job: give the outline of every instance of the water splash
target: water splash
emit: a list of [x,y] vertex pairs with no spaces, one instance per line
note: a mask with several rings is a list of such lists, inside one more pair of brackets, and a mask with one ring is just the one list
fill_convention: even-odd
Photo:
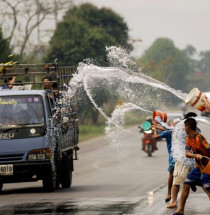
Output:
[[[95,65],[90,62],[80,63],[77,69],[77,73],[74,74],[69,85],[68,95],[75,96],[80,88],[83,88],[86,94],[94,106],[102,115],[106,120],[106,134],[113,146],[119,148],[118,132],[123,130],[125,134],[129,132],[124,128],[125,122],[124,117],[126,113],[139,110],[139,118],[146,113],[151,115],[151,111],[155,109],[166,109],[174,104],[178,104],[184,101],[187,95],[180,90],[176,90],[165,84],[151,77],[144,75],[129,55],[121,47],[106,47],[107,57],[110,67],[100,67]],[[121,106],[114,105],[111,115],[107,114],[102,105],[100,106],[97,102],[98,98],[102,97],[101,91],[108,93],[109,100],[117,103],[118,98],[124,100],[125,104]],[[81,98],[79,94],[78,98]]]
[[[147,113],[151,113],[151,112],[136,105],[131,103],[124,103],[123,105],[119,106],[117,106],[111,115],[108,119],[106,123],[105,133],[108,140],[111,144],[111,145],[117,152],[118,153],[116,157],[115,156],[116,161],[118,161],[122,160],[127,157],[131,155],[131,152],[129,152],[128,147],[129,147],[124,141],[129,138],[131,134],[136,136],[136,133],[124,128],[125,122],[125,114],[133,111],[138,112],[140,116],[143,112]],[[128,163],[121,164],[118,162],[118,168],[123,170]]]
[[151,113],[151,111],[149,111],[134,104],[130,103],[124,103],[123,105],[119,106],[117,106],[113,113],[112,114],[112,115],[107,122],[107,124],[111,125],[113,121],[112,119],[117,118],[118,120],[118,122],[116,123],[114,123],[119,125],[119,126],[123,124],[124,124],[124,114],[129,111],[136,110],[147,112]]
[[135,70],[139,71],[140,69],[139,67],[138,69],[136,62],[130,57],[126,51],[120,47],[112,46],[110,47],[106,47],[107,59],[111,67],[122,68],[128,69]]
[[[98,106],[93,95],[95,84],[99,84],[103,82],[102,88],[110,93],[110,99],[114,93],[117,97],[122,98],[127,102],[133,103],[138,106],[151,111],[161,105],[164,106],[165,102],[161,95],[165,92],[171,95],[173,94],[175,97],[173,98],[179,98],[182,102],[185,98],[185,94],[180,91],[174,89],[154,79],[139,73],[133,72],[129,70],[121,69],[113,67],[100,67],[93,65],[89,65],[81,63],[78,68],[78,72],[74,75],[72,80],[70,83],[71,88],[69,90],[69,95],[75,94],[76,90],[80,87],[84,87],[86,93],[93,104],[104,117],[107,121],[109,117],[105,113],[102,108]],[[153,106],[155,102],[156,107]],[[96,97],[102,95],[96,95]],[[106,80],[106,82],[103,81]]]

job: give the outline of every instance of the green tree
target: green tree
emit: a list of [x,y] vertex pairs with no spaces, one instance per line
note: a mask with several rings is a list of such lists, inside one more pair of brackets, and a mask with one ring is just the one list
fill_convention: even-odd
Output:
[[55,32],[53,36],[50,41],[50,47],[45,60],[50,61],[54,60],[56,57],[63,64],[72,65],[76,65],[84,59],[88,58],[93,59],[97,62],[102,65],[106,65],[106,58],[105,47],[113,45],[120,45],[129,48],[129,50],[132,50],[132,46],[128,42],[128,28],[122,17],[121,17],[111,10],[106,8],[99,9],[91,4],[87,3],[79,6],[75,6],[68,11],[64,17],[62,22],[59,23]]
[[[87,58],[92,59],[100,65],[106,65],[106,57],[105,46],[120,46],[128,48],[131,52],[132,46],[128,42],[128,26],[120,16],[110,9],[104,8],[100,9],[91,4],[86,3],[72,8],[65,15],[62,22],[59,23],[55,32],[50,41],[49,51],[47,53],[45,61],[52,62],[56,57],[60,63],[68,65],[75,65]],[[99,114],[98,110],[96,110],[90,102],[88,98],[86,98],[86,105],[79,106],[80,112],[86,114],[80,117],[85,121],[84,117],[89,117],[94,124],[98,122]],[[95,102],[101,107],[107,102],[108,98],[107,91],[95,82],[92,92]]]
[[210,73],[210,51],[204,51],[206,52],[201,52],[200,55],[201,56],[199,68],[200,68],[201,72],[206,73]]
[[123,18],[110,9],[104,8],[99,9],[95,6],[91,4],[87,3],[83,4],[79,7],[73,7],[75,8],[69,10],[66,15],[64,19],[69,20],[72,16],[72,15],[76,16],[76,17],[86,21],[90,26],[95,27],[102,28],[105,32],[113,37],[117,43],[117,45],[121,45],[126,46],[131,48],[130,44],[128,44],[128,27],[126,23],[124,22]]
[[186,56],[190,58],[193,57],[194,53],[195,55],[197,51],[196,50],[192,45],[188,45],[183,51],[183,52]]
[[3,34],[1,28],[0,29],[0,63],[4,63],[9,61],[8,56],[9,55],[11,54],[11,49],[10,49],[8,40],[3,38]]
[[209,86],[210,74],[210,68],[209,70],[210,65],[209,60],[210,62],[210,51],[200,52],[200,59],[193,59],[189,57],[190,66],[194,72],[187,77],[188,79],[188,88],[189,90],[195,87],[199,88],[202,91],[208,91],[210,90]]
[[138,60],[138,64],[139,62],[143,68],[143,72],[144,72],[174,88],[184,90],[186,86],[186,77],[188,73],[189,75],[190,69],[187,57],[184,55],[182,51],[175,47],[173,42],[169,39],[165,38],[158,38],[152,45],[149,49],[145,51],[144,55]]

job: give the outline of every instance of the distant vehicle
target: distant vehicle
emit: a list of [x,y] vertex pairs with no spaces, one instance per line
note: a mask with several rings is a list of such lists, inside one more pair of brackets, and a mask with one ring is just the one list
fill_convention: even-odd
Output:
[[[69,188],[72,182],[73,160],[77,159],[78,141],[78,126],[76,98],[65,98],[67,87],[72,76],[73,70],[69,67],[59,68],[57,64],[46,64],[48,65],[36,64],[31,65],[21,64],[15,66],[8,71],[5,69],[0,73],[0,77],[3,84],[3,79],[9,76],[17,75],[22,79],[21,86],[16,86],[11,90],[0,90],[0,191],[5,183],[28,182],[42,180],[44,190],[50,192],[54,191],[61,184],[63,188]],[[57,83],[58,89],[58,93],[57,98],[52,90],[36,90],[42,83],[36,82],[37,76],[47,76],[54,77],[52,83]],[[30,90],[28,89],[24,90],[24,86],[30,84],[36,89]],[[73,157],[75,152],[75,158]]]
[[153,152],[156,150],[157,150],[156,144],[156,140],[153,138],[153,134],[147,133],[144,132],[142,139],[142,150],[146,152],[149,158],[150,157],[151,157]]

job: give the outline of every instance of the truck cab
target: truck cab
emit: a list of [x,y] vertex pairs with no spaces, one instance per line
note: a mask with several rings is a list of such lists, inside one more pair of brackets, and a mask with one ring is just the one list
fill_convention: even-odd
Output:
[[[43,182],[43,190],[52,192],[61,184],[63,189],[71,186],[72,179],[73,163],[74,159],[77,159],[78,141],[78,126],[76,102],[75,98],[72,98],[67,95],[67,91],[61,90],[67,82],[65,84],[65,76],[68,76],[69,83],[69,74],[66,67],[64,76],[62,68],[59,70],[57,64],[54,68],[49,75],[53,75],[58,79],[54,79],[54,82],[59,83],[59,95],[56,99],[52,90],[30,89],[23,89],[24,83],[12,90],[4,89],[0,89],[0,189],[2,189],[4,183],[28,182],[42,180]],[[34,65],[33,66],[33,71],[27,71],[27,75],[22,71],[18,73],[25,77],[29,74],[32,76],[34,72]],[[18,71],[14,69],[21,69],[16,67],[9,71],[9,75]],[[40,72],[40,64],[35,71]],[[46,75],[45,71],[40,74]],[[62,77],[62,81],[57,77]],[[25,68],[24,64],[21,68]],[[30,69],[29,65],[26,66]]]

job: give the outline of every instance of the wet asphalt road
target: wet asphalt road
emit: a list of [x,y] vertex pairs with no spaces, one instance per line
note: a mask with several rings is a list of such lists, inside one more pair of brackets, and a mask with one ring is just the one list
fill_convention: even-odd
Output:
[[[130,133],[123,132],[119,133],[118,138],[114,143],[110,143],[106,138],[100,137],[80,144],[80,150],[78,153],[79,160],[75,161],[72,186],[70,189],[62,189],[61,187],[53,193],[46,193],[42,191],[42,185],[41,181],[33,183],[5,184],[2,192],[0,196],[0,214],[75,214],[79,215],[88,214],[94,215],[101,214],[152,214],[163,206],[166,193],[166,186],[168,174],[167,170],[168,158],[165,142],[158,142],[158,151],[155,152],[152,157],[147,157],[147,154],[141,151],[141,146],[140,135],[137,128],[133,127]],[[165,214],[160,212],[159,214]]]
[[[69,189],[62,189],[61,187],[53,193],[44,193],[42,190],[42,185],[41,181],[33,183],[4,184],[2,192],[0,196],[0,214],[130,214],[139,202],[144,199],[150,204],[152,203],[152,198],[148,198],[148,193],[166,183],[168,174],[167,171],[167,161],[168,157],[165,142],[159,142],[158,145],[159,150],[154,153],[152,157],[147,157],[147,154],[141,151],[141,142],[138,128],[134,127],[130,133],[123,132],[119,133],[116,143],[110,143],[105,137],[100,137],[80,144],[80,150],[78,153],[79,160],[75,160],[72,187]],[[166,198],[164,193],[161,198]]]

